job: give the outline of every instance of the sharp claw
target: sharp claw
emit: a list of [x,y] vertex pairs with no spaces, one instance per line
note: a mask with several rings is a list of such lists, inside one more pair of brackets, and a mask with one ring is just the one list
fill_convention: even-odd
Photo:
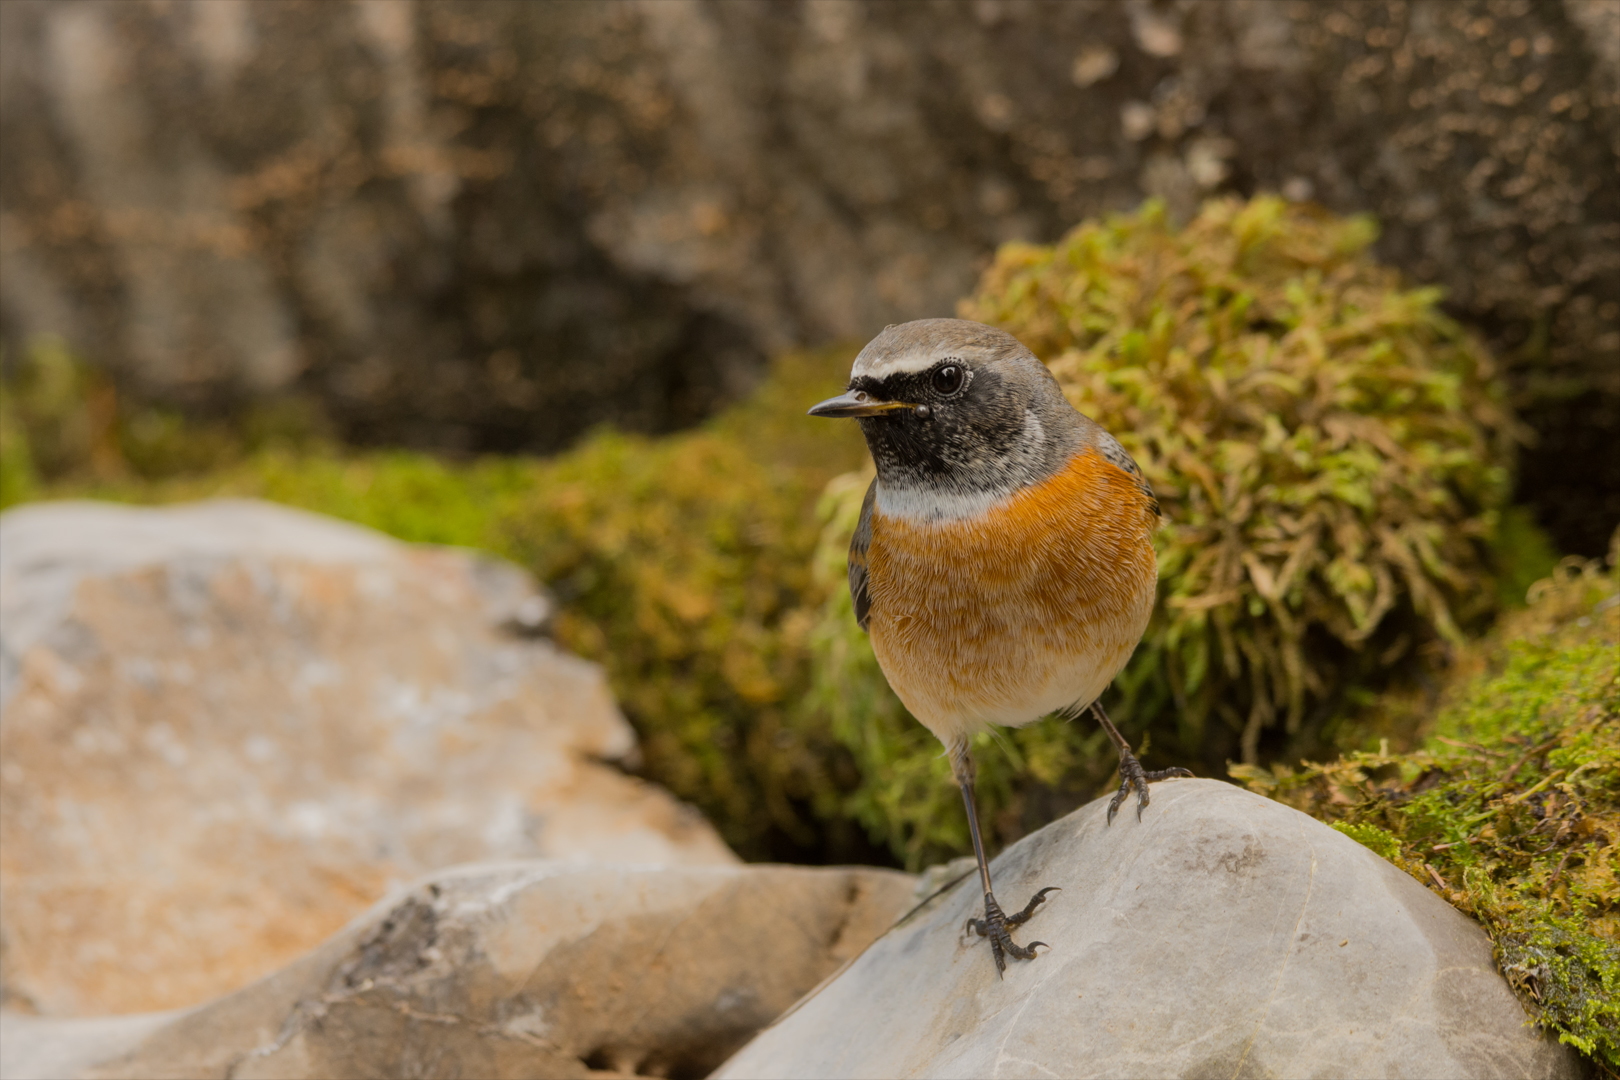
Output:
[[999,977],[1004,978],[1007,953],[1016,959],[1031,960],[1036,959],[1035,945],[1051,946],[1044,942],[1036,942],[1022,947],[1011,938],[1010,930],[1028,920],[1050,892],[1061,891],[1059,887],[1049,886],[1037,891],[1022,911],[1010,917],[1006,916],[990,893],[985,896],[986,917],[982,919],[970,918],[965,925],[981,936],[989,938]]
[[1151,804],[1149,783],[1173,777],[1190,777],[1194,775],[1183,767],[1173,767],[1153,772],[1144,771],[1135,757],[1127,753],[1122,755],[1118,771],[1122,778],[1120,789],[1110,801],[1105,823],[1111,825],[1119,809],[1133,790],[1137,796],[1137,818],[1140,823],[1144,810]]

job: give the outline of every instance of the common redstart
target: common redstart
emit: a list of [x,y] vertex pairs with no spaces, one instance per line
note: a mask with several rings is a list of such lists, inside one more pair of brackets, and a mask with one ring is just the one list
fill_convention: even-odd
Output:
[[1152,538],[1161,510],[1146,477],[1116,439],[1070,404],[1045,366],[1011,334],[979,323],[933,318],[888,327],[859,352],[845,393],[813,406],[810,416],[858,418],[876,467],[850,548],[847,572],[856,615],[892,688],[910,712],[945,744],[963,796],[984,896],[985,917],[967,924],[990,941],[998,972],[1005,973],[1004,953],[1030,961],[1041,941],[1020,947],[1008,931],[1029,920],[1054,887],[1040,889],[1020,912],[1006,916],[995,899],[975,808],[971,736],[992,726],[1021,726],[1053,713],[1077,716],[1089,707],[1119,751],[1121,784],[1108,809],[1108,823],[1133,789],[1139,817],[1150,801],[1148,782],[1192,774],[1183,768],[1146,772],[1096,699],[1127,661],[1149,623],[1158,572]]

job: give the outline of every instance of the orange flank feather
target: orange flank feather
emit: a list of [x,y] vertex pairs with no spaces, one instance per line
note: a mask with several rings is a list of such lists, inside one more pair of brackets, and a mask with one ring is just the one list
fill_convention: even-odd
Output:
[[1088,448],[1075,455],[1065,468],[1039,484],[1020,490],[986,513],[970,520],[921,521],[872,511],[868,571],[871,641],[887,680],[913,715],[948,745],[990,724],[1018,726],[1060,709],[1089,706],[1125,664],[1146,627],[1153,606],[1157,575],[1151,536],[1158,520],[1153,501],[1138,479]]

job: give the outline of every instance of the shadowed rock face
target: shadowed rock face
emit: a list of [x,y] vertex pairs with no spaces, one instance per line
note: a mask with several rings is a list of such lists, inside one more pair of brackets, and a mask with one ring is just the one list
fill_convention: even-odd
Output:
[[1333,1076],[1575,1077],[1582,1071],[1576,1054],[1525,1024],[1525,1012],[1493,965],[1490,942],[1480,928],[1398,869],[1337,831],[1279,804],[1212,780],[1182,780],[1157,785],[1142,822],[1127,813],[1108,827],[1101,799],[1013,845],[992,864],[998,901],[1018,908],[1037,887],[1058,886],[1017,938],[1050,942],[1035,961],[1012,962],[999,980],[987,941],[963,930],[982,902],[972,875],[905,920],[721,1067],[716,1077],[1154,1077]]
[[[1419,280],[1446,286],[1454,310],[1483,327],[1509,359],[1543,442],[1526,458],[1525,485],[1567,548],[1598,552],[1620,512],[1620,464],[1596,452],[1620,422],[1620,151],[1620,25],[1603,0],[1437,0],[1066,3],[725,3],[709,0],[547,5],[377,0],[322,4],[44,4],[0,4],[0,249],[6,262],[0,306],[7,341],[59,329],[147,394],[200,403],[298,389],[318,395],[353,438],[446,447],[553,449],[601,419],[655,431],[687,423],[746,386],[764,353],[795,343],[870,336],[885,323],[948,313],[998,242],[1051,239],[1078,220],[1159,195],[1184,214],[1206,193],[1268,189],[1382,217],[1381,254]],[[1571,478],[1571,456],[1592,464]]]

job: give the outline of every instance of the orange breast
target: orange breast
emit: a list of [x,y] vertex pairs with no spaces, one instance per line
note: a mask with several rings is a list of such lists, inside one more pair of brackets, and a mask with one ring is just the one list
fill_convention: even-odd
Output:
[[1134,477],[1086,449],[1050,480],[1020,491],[985,514],[970,520],[929,522],[885,515],[874,506],[868,559],[871,639],[884,674],[909,710],[947,744],[988,724],[1019,725],[1071,704],[1088,705],[1123,666],[1148,623],[1156,584],[1156,562],[1150,538],[1157,519]]

